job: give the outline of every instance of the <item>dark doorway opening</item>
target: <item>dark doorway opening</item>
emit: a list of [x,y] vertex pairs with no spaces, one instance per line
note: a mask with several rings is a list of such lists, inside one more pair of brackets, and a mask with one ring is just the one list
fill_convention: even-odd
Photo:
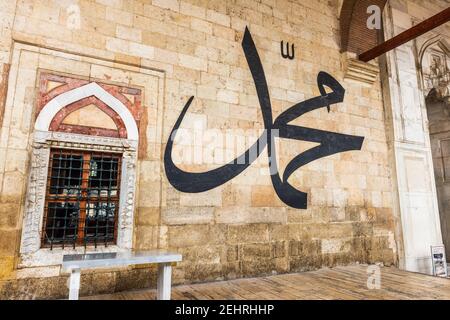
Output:
[[434,169],[437,192],[443,244],[445,245],[446,251],[447,262],[449,262],[450,256],[450,97],[442,97],[436,89],[432,89],[426,99],[426,104],[429,123],[429,128]]

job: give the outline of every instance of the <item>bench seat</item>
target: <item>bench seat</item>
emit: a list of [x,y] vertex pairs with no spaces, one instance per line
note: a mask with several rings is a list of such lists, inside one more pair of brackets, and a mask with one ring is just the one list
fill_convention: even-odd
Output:
[[124,267],[132,265],[147,264],[158,264],[157,300],[169,300],[171,288],[171,263],[178,262],[182,260],[181,254],[160,250],[152,250],[150,251],[136,251],[114,252],[99,253],[79,254],[66,255],[63,257],[62,268],[62,272],[70,272],[70,279],[69,300],[77,300],[79,295],[80,281],[80,274],[82,269],[94,269],[103,268]]

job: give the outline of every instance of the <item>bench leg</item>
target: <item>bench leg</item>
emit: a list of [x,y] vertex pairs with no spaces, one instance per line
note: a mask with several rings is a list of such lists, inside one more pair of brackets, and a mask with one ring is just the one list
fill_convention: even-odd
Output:
[[79,299],[80,279],[80,269],[76,268],[71,270],[70,278],[69,283],[69,300],[77,300]]
[[170,262],[165,264],[159,264],[158,267],[158,271],[157,292],[157,300],[170,300],[171,298],[171,266]]

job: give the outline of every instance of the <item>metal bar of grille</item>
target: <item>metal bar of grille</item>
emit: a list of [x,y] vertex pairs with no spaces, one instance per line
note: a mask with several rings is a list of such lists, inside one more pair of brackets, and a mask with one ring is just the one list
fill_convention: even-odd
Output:
[[116,243],[117,238],[118,214],[121,156],[117,154],[75,151],[59,149],[51,149],[46,194],[44,228],[42,235],[42,245],[52,249],[55,245],[63,248],[66,244],[86,246],[92,244],[96,247],[100,244],[107,245]]

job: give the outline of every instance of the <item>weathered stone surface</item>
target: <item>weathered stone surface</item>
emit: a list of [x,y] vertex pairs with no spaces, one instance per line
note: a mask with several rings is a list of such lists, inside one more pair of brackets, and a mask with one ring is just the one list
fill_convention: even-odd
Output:
[[218,223],[232,224],[255,223],[286,223],[287,218],[287,214],[285,208],[279,208],[263,207],[259,208],[251,207],[245,207],[241,206],[234,206],[215,208],[214,212],[215,214],[215,222]]
[[266,259],[271,258],[271,247],[270,243],[261,243],[259,244],[245,244],[241,246],[241,256],[242,261],[258,261],[262,259]]
[[119,291],[130,290],[133,288],[143,289],[141,288],[156,287],[156,275],[157,273],[154,267],[150,268],[146,268],[123,271],[120,271],[116,273],[115,291]]
[[273,187],[271,186],[255,186],[252,188],[251,201],[251,205],[254,207],[276,207],[283,206],[283,204],[276,195],[273,191]]
[[319,241],[301,242],[294,241],[290,243],[291,256],[289,260],[289,270],[292,272],[299,272],[313,270],[319,268],[323,263],[323,257],[321,254],[321,247]]
[[13,230],[8,230],[0,229],[1,236],[0,247],[0,256],[14,256],[16,248],[17,240],[19,234],[17,230],[11,229]]
[[276,266],[275,260],[266,258],[262,258],[254,260],[241,261],[241,265],[242,275],[245,276],[254,276],[255,274],[262,275],[266,275],[271,274],[276,271],[277,267]]
[[216,245],[202,244],[202,245],[183,248],[180,251],[185,258],[184,261],[179,263],[180,266],[183,266],[191,264],[190,261],[198,261],[199,264],[217,263],[217,264],[225,260],[226,251],[226,247],[222,245]]
[[275,258],[279,258],[286,257],[287,253],[287,242],[285,241],[280,241],[278,242],[272,242],[272,257]]
[[250,224],[248,225],[229,225],[227,235],[227,243],[231,244],[235,244],[251,242],[267,242],[269,239],[268,224]]
[[224,273],[222,264],[212,263],[207,264],[192,264],[185,267],[185,274],[186,278],[191,279],[189,280],[195,282],[202,281],[215,281],[224,279]]
[[14,256],[1,256],[0,259],[0,282],[4,279],[8,279],[14,276],[15,258]]
[[169,247],[174,248],[180,248],[200,245],[207,244],[211,245],[220,244],[224,243],[226,236],[226,226],[214,225],[186,225],[184,226],[169,226],[168,231],[168,235]]
[[227,250],[227,260],[228,262],[237,261],[239,258],[239,253],[238,246],[229,246]]
[[[157,273],[154,267],[148,268],[147,268],[108,272],[86,272],[82,273],[80,286],[80,295],[90,295],[100,293],[110,293],[139,288],[143,288],[156,287],[156,279]],[[47,299],[52,298],[67,299],[68,295],[68,276],[60,276],[56,277],[32,278],[13,280],[0,281],[0,300],[11,299]]]
[[141,225],[142,226],[137,226],[135,230],[134,229],[136,236],[136,249],[141,250],[146,250],[157,249],[159,240],[159,227],[155,226]]
[[200,207],[193,209],[190,207],[171,207],[169,208],[161,208],[161,219],[164,224],[171,225],[199,224],[203,224],[208,223],[214,221],[214,207]]
[[[117,277],[116,273],[88,273],[82,275],[80,283],[80,295],[92,295],[98,292],[108,293],[109,292],[114,292],[117,285],[120,278],[121,277]],[[67,283],[66,286],[67,289]]]
[[138,225],[158,225],[160,221],[160,213],[161,209],[158,207],[140,207],[137,213],[137,217],[136,217]]
[[4,202],[0,203],[0,226],[3,228],[15,228],[16,226],[17,221],[16,216],[19,209],[18,203],[16,202],[14,203],[10,202],[2,203]]

